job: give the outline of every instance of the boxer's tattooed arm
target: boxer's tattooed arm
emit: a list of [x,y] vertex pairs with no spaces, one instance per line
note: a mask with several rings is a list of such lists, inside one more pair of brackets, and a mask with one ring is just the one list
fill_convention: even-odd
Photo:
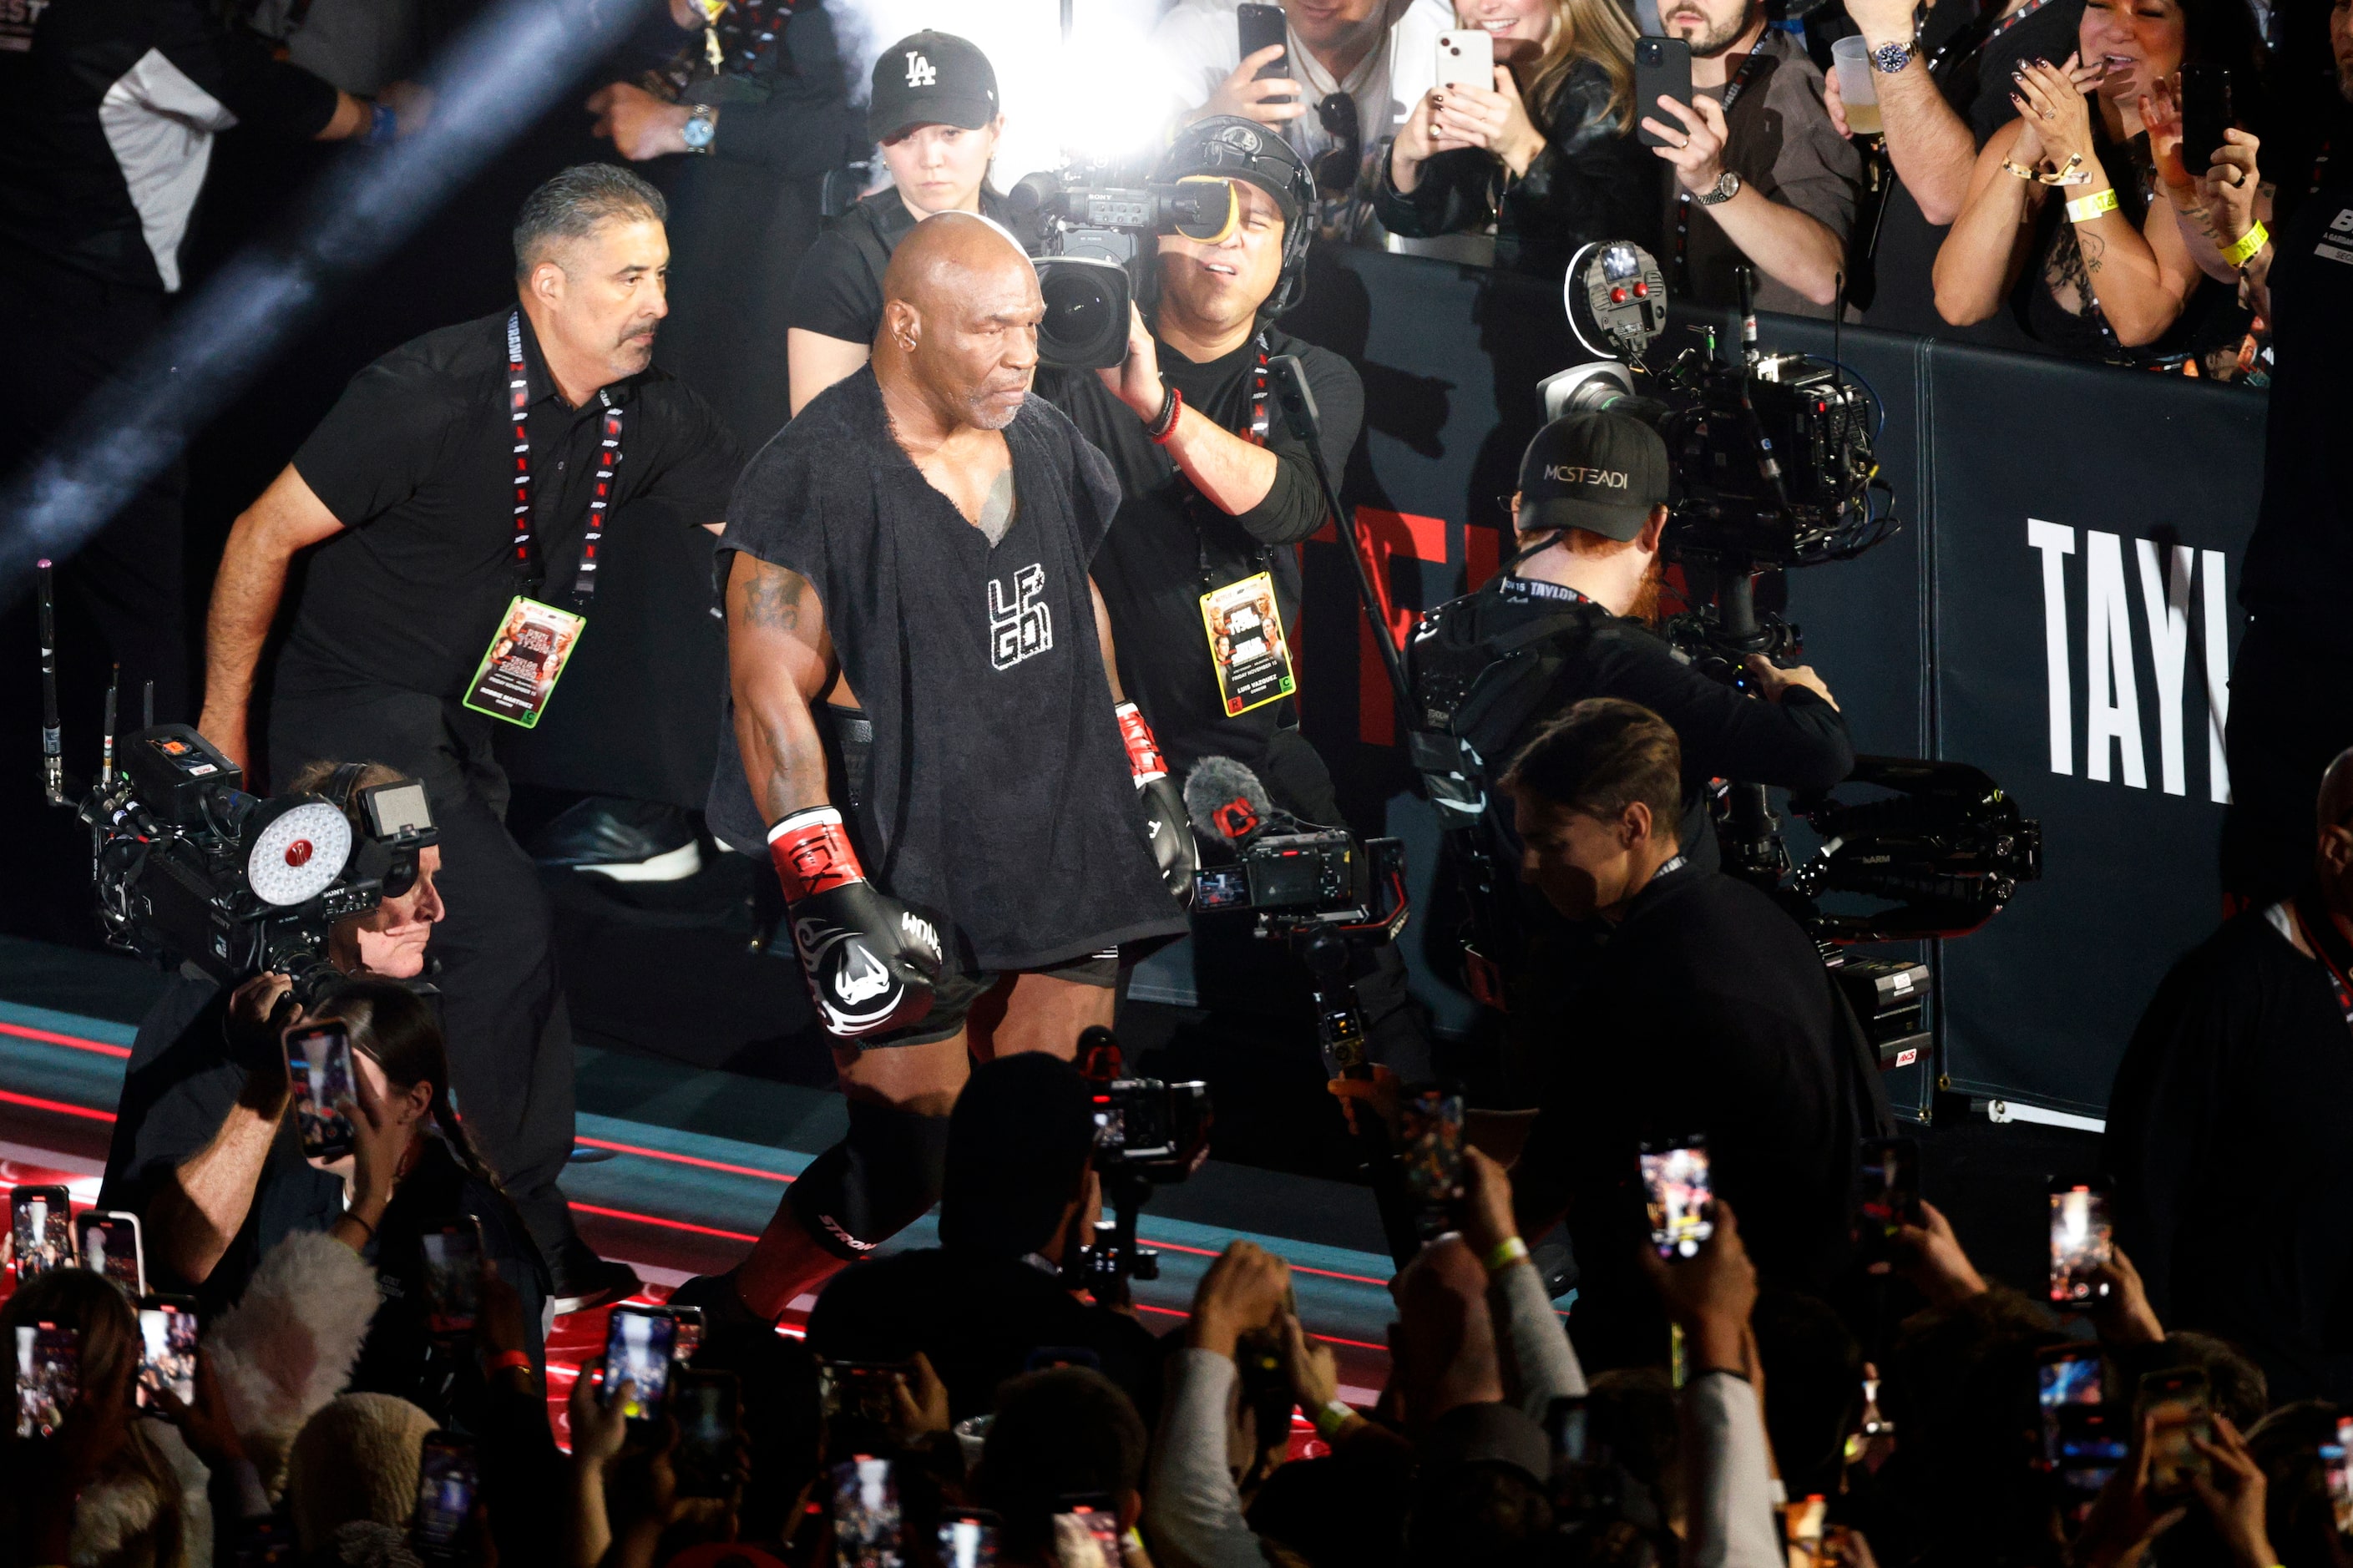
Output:
[[828,803],[827,768],[812,708],[834,674],[835,659],[820,602],[802,575],[740,552],[733,557],[727,586],[729,662],[736,737],[752,797],[770,825],[793,812]]

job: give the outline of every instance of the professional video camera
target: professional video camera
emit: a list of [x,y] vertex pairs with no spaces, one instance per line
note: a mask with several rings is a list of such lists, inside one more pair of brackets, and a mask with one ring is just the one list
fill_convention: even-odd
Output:
[[1087,1289],[1100,1301],[1114,1305],[1126,1301],[1130,1279],[1156,1279],[1158,1253],[1137,1243],[1136,1217],[1155,1185],[1184,1182],[1199,1168],[1208,1153],[1212,1112],[1207,1084],[1198,1081],[1171,1082],[1127,1077],[1121,1049],[1112,1030],[1097,1026],[1081,1032],[1077,1059],[1092,1089],[1096,1132],[1092,1162],[1109,1213],[1095,1222],[1093,1241],[1066,1255],[1062,1276],[1071,1288]]
[[415,884],[420,850],[438,841],[422,783],[407,778],[355,792],[368,833],[357,838],[342,805],[311,794],[263,799],[243,792],[241,769],[189,726],[150,724],[123,740],[115,771],[114,692],[108,695],[104,765],[96,786],[77,805],[64,775],[56,712],[52,593],[49,566],[42,563],[39,591],[45,708],[44,768],[50,804],[71,808],[92,831],[94,876],[100,919],[109,945],[163,963],[189,963],[227,985],[267,972],[288,974],[297,1001],[307,1007],[341,978],[328,959],[328,934],[335,922],[363,915]]
[[1046,312],[1038,331],[1040,364],[1061,369],[1110,369],[1124,361],[1132,303],[1151,297],[1159,235],[1173,233],[1210,245],[1225,240],[1238,221],[1239,206],[1230,182],[1214,176],[1190,175],[1171,184],[1125,181],[1116,166],[1094,164],[1025,175],[1007,195],[1014,218],[1036,229],[1032,247]]

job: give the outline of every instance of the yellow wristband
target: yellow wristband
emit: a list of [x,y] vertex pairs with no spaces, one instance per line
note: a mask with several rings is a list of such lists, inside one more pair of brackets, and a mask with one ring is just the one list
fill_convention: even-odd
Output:
[[2109,212],[2117,211],[2119,205],[2116,191],[2112,187],[2066,203],[2066,214],[2071,222],[2089,221]]
[[2263,224],[2258,220],[2240,239],[2221,253],[2224,261],[2234,268],[2243,268],[2269,241],[2270,237]]
[[1484,1258],[1485,1268],[1492,1274],[1498,1272],[1529,1258],[1529,1249],[1523,1238],[1514,1236],[1506,1238],[1489,1252]]
[[1337,1435],[1356,1414],[1352,1408],[1341,1401],[1335,1399],[1327,1402],[1314,1414],[1313,1423],[1317,1432],[1328,1442]]

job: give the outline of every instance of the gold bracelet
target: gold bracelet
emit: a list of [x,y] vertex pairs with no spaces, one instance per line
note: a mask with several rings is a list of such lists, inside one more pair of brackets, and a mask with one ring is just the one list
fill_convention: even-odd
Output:
[[2264,225],[2257,220],[2240,239],[2221,252],[2223,261],[2236,268],[2243,268],[2268,242],[2270,237]]
[[2119,203],[2114,187],[2109,187],[2087,196],[2069,201],[2066,205],[2066,215],[2071,222],[2084,222],[2093,220],[2105,214],[2118,210]]

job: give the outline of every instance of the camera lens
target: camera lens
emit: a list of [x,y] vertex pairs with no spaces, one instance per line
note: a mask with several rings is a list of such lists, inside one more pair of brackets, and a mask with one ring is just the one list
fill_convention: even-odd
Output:
[[1116,264],[1089,258],[1047,258],[1038,264],[1044,312],[1039,327],[1039,356],[1042,363],[1056,369],[1106,368],[1119,365],[1125,357],[1131,294],[1126,272]]

